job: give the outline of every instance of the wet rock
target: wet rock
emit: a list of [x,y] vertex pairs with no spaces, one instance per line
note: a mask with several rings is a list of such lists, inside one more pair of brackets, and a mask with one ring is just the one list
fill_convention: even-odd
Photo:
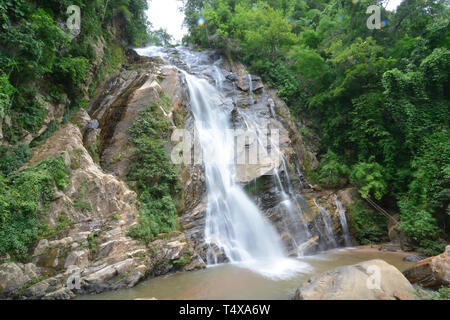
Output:
[[343,206],[348,206],[354,203],[354,200],[358,195],[357,189],[353,187],[349,188],[347,188],[339,191],[337,194],[338,197]]
[[417,299],[414,293],[415,291],[413,287],[398,269],[382,260],[377,259],[368,261],[353,265],[339,267],[322,274],[313,277],[297,289],[293,300],[382,300],[393,299],[410,300]]
[[128,48],[125,52],[125,54],[127,58],[130,63],[136,63],[140,61],[141,60],[141,56],[134,50],[130,48]]
[[[294,241],[290,233],[285,231],[286,232],[281,233],[281,239],[285,246],[288,251],[291,251],[296,248],[294,248]],[[296,252],[291,252],[293,253],[289,253],[290,256],[296,256]]]
[[239,78],[237,74],[233,73],[229,73],[226,77],[227,80],[234,82],[238,81]]
[[403,272],[404,276],[412,283],[416,283],[420,284],[425,287],[431,287],[433,288],[442,286],[446,286],[450,285],[450,244],[442,254],[419,261],[418,263],[411,268]]
[[240,90],[247,92],[250,90],[250,80],[251,82],[253,92],[257,91],[263,88],[264,86],[262,82],[260,77],[254,75],[250,75],[250,77],[247,73],[246,75],[242,75],[239,79],[237,86]]
[[143,275],[142,274],[138,274],[133,271],[136,266],[136,261],[133,259],[126,259],[128,260],[121,261],[113,265],[108,266],[90,274],[88,276],[81,278],[83,290],[87,292],[99,292],[103,291],[107,289],[115,289],[123,287],[130,286],[138,277],[138,281]]
[[60,253],[60,249],[58,248],[53,248],[46,251],[46,252],[41,255],[34,258],[33,258],[32,262],[38,266],[38,267],[47,268],[58,270],[61,270],[63,267],[63,263],[62,259],[59,258]]
[[184,271],[192,271],[206,268],[206,265],[204,261],[198,258],[197,259],[193,259],[193,261],[188,265],[184,267]]
[[304,255],[309,255],[315,253],[318,249],[319,248],[319,244],[318,239],[319,241],[319,236],[314,236],[314,237],[299,245],[298,250],[299,254]]

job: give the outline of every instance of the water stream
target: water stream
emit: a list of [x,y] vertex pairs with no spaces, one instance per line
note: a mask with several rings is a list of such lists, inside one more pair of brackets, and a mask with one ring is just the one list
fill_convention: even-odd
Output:
[[245,269],[239,268],[231,264],[224,264],[193,272],[181,272],[147,280],[141,283],[134,288],[103,293],[98,295],[92,295],[79,297],[80,300],[87,299],[93,300],[98,299],[112,300],[127,299],[147,299],[151,298],[164,299],[197,299],[201,300],[216,299],[248,300],[271,299],[291,299],[296,289],[310,277],[316,274],[325,272],[336,267],[353,264],[372,259],[382,259],[403,271],[415,263],[403,261],[403,257],[408,253],[381,252],[376,248],[363,247],[355,249],[336,249],[313,256],[301,258],[312,266],[312,271],[308,273],[299,273],[289,279],[272,279]]
[[[221,95],[220,91],[206,80],[182,71],[186,80],[190,97],[190,103],[203,153],[203,159],[208,195],[208,203],[206,219],[205,238],[207,244],[215,244],[224,251],[230,262],[242,266],[271,277],[285,278],[290,276],[293,272],[307,267],[307,265],[286,257],[280,238],[273,226],[267,221],[257,207],[248,197],[241,186],[235,182],[234,149],[234,136],[231,132],[230,115],[232,108],[231,102]],[[209,260],[210,264],[216,262]]]

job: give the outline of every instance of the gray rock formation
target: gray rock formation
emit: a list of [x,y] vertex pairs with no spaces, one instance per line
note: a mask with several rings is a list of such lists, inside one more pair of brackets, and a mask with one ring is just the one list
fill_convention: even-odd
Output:
[[294,300],[412,300],[417,299],[414,288],[398,269],[382,260],[378,259],[363,262],[353,265],[339,267],[322,274],[313,277],[299,287],[295,293]]

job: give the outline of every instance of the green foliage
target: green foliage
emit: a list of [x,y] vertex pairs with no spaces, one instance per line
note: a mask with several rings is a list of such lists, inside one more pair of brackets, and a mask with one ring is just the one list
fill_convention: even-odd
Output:
[[[3,30],[0,34],[0,39],[2,58],[0,58],[0,67],[4,72],[8,73],[15,83],[20,81],[32,79],[40,78],[46,73],[51,71],[56,57],[62,47],[67,46],[69,38],[54,22],[53,18],[42,8],[35,10],[28,8],[19,14],[23,16],[17,20],[17,24],[10,20],[2,25]],[[10,1],[6,1],[7,8],[6,12],[15,20],[13,10],[18,8]],[[24,1],[20,1],[18,6],[23,8]]]
[[[167,139],[169,135],[169,123],[160,112],[158,109],[158,104],[154,104],[141,113],[129,131],[132,143],[136,146],[133,150],[135,158],[129,172],[128,179],[136,182],[140,207],[140,224],[130,230],[130,236],[141,240],[148,241],[159,234],[169,232],[175,228],[177,213],[177,208],[173,198],[178,190],[178,180],[174,165],[172,164],[164,147],[164,143],[163,139]],[[162,98],[161,103],[167,103]]]
[[[45,113],[43,102],[37,98],[38,94],[47,97],[61,97],[62,92],[68,96],[65,114],[69,116],[73,109],[78,108],[83,95],[83,88],[92,64],[96,59],[96,48],[102,36],[109,48],[113,42],[124,43],[120,48],[123,57],[123,48],[127,45],[139,46],[148,42],[149,38],[147,31],[148,25],[145,13],[147,6],[147,0],[57,0],[39,1],[21,0],[14,1],[0,0],[0,119],[2,123],[6,113],[11,119],[11,124],[3,127],[7,141],[13,145],[23,138],[23,129],[34,132],[42,126]],[[81,34],[71,41],[64,24],[68,17],[66,10],[71,5],[78,5],[81,9]],[[113,24],[116,30],[112,29]]]
[[450,300],[450,287],[444,287],[444,286],[440,288],[437,291],[432,293],[428,296],[426,297],[427,301],[428,299],[433,300]]
[[59,237],[65,232],[71,228],[74,224],[74,221],[67,216],[66,214],[62,213],[60,213],[58,217],[57,224],[53,227],[49,227],[47,224],[43,223],[42,224],[39,236],[46,239],[51,239]]
[[149,41],[152,45],[161,46],[167,46],[171,44],[171,41],[173,41],[173,37],[168,33],[166,29],[160,28],[160,29],[152,31],[150,31],[150,41]]
[[356,239],[362,244],[378,243],[379,242],[385,241],[388,239],[387,230],[387,226],[386,219],[381,215],[366,206],[360,201],[356,201],[350,206],[349,211],[350,215],[349,220],[349,226]]
[[98,239],[97,235],[93,232],[89,234],[87,241],[88,241],[88,245],[90,256],[92,257],[97,253]]
[[448,132],[445,130],[436,132],[426,139],[423,145],[420,149],[419,155],[413,160],[412,165],[414,171],[412,180],[408,186],[408,190],[400,199],[399,203],[402,220],[402,228],[413,242],[418,246],[420,250],[425,251],[429,254],[436,254],[443,251],[446,242],[442,239],[443,235],[442,228],[446,225],[450,212],[449,206],[450,200],[450,159],[448,156],[450,153],[450,137]]
[[18,125],[26,130],[33,132],[39,130],[43,123],[45,116],[45,108],[43,104],[43,100],[37,97],[37,91],[33,89],[25,89],[19,93],[16,98],[16,102],[13,106],[11,111],[12,111],[14,115]]
[[0,146],[0,175],[6,176],[20,168],[24,164],[29,160],[30,156],[30,151],[28,145],[24,144],[19,144],[16,148],[12,148],[4,146]]
[[2,122],[5,116],[8,112],[9,111],[13,96],[16,90],[15,89],[10,83],[7,75],[3,74],[0,73],[0,122]]
[[55,65],[53,73],[57,81],[62,84],[65,84],[65,87],[72,92],[76,92],[76,90],[80,90],[85,80],[87,74],[89,70],[89,60],[84,57],[62,57]]
[[33,140],[30,144],[30,147],[35,147],[37,146],[44,141],[49,137],[55,132],[57,131],[59,127],[56,120],[52,120],[48,125],[47,129],[37,138]]
[[445,95],[449,96],[450,68],[450,50],[442,48],[437,48],[421,62],[420,67],[421,72],[423,75],[423,79],[425,86],[426,90],[430,96],[437,95],[439,98]]
[[344,187],[348,181],[349,168],[339,159],[336,154],[329,150],[322,158],[318,169],[317,176],[319,183],[324,186],[334,188]]
[[189,264],[191,260],[191,255],[189,251],[188,251],[180,258],[176,259],[172,261],[173,266],[177,267],[175,268],[180,268],[180,269]]
[[363,198],[367,198],[373,194],[375,199],[379,200],[386,194],[387,190],[387,185],[384,179],[382,166],[375,162],[370,163],[360,162],[353,166],[350,176],[350,181],[358,186],[358,190]]
[[61,155],[60,157],[45,160],[32,167],[27,168],[19,172],[12,173],[6,178],[0,176],[0,186],[2,191],[0,194],[0,253],[8,253],[17,259],[22,259],[26,258],[28,252],[28,248],[38,237],[42,224],[39,216],[42,211],[46,209],[52,199],[55,188],[62,189],[66,188],[68,181],[68,175],[69,171],[64,164],[64,159]]
[[84,200],[86,195],[87,189],[87,180],[84,180],[80,187],[79,188],[79,193],[73,203],[73,207],[79,210],[85,210],[91,212],[92,212],[92,208],[90,204]]

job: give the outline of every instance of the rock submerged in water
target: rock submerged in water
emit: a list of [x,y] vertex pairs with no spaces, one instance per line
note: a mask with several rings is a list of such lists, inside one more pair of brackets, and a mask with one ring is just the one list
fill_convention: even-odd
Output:
[[418,283],[422,285],[422,286],[435,288],[441,286],[446,286],[450,285],[450,245],[448,245],[443,253],[439,255],[422,260],[417,263],[411,268],[403,272],[404,276],[412,283]]
[[393,266],[380,259],[376,259],[363,262],[353,265],[339,267],[311,278],[296,290],[293,300],[413,300],[417,298],[414,293],[415,291],[413,287],[400,271]]

